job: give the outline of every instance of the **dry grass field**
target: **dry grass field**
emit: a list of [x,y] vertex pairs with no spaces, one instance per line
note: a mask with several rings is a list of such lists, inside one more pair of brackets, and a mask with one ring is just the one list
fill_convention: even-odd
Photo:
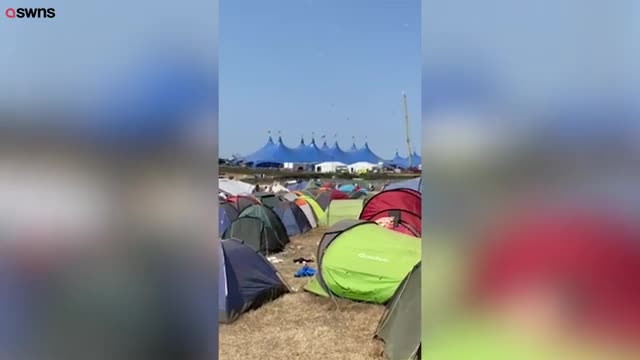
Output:
[[[274,264],[294,291],[256,310],[242,315],[236,322],[226,325],[221,324],[219,332],[219,359],[224,360],[279,360],[298,359],[313,360],[317,359],[332,360],[365,360],[382,359],[382,344],[373,338],[376,327],[384,309],[381,305],[358,303],[346,300],[339,300],[337,308],[333,301],[307,293],[301,289],[311,278],[295,278],[294,274],[301,265],[293,263],[293,259],[301,257],[315,259],[318,243],[325,229],[319,228],[302,235],[292,238],[284,252],[275,255],[282,263]],[[309,264],[316,269],[316,263]]]

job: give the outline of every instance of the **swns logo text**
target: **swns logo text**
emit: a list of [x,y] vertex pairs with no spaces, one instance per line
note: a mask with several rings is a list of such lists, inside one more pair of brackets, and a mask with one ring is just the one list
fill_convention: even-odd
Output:
[[55,9],[53,8],[8,8],[5,12],[6,17],[11,19],[16,18],[55,18]]

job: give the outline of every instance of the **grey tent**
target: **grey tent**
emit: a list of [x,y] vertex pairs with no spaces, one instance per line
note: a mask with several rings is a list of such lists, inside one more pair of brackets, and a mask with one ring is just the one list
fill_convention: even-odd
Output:
[[318,203],[323,210],[327,210],[331,201],[332,201],[331,195],[331,191],[321,191],[315,198],[316,202]]
[[422,177],[416,177],[418,178],[414,178],[407,180],[391,183],[385,186],[384,186],[383,190],[401,189],[402,188],[411,189],[417,191],[421,193],[422,191]]
[[385,357],[390,360],[411,360],[420,359],[421,335],[421,263],[418,263],[401,284],[388,304],[377,328],[375,337],[383,341],[384,345]]
[[259,307],[268,302],[273,300],[290,291],[289,288],[269,261],[250,247],[235,239],[221,240],[221,248],[219,267],[219,287],[218,291],[219,301],[218,309],[219,317],[219,322],[228,323],[235,321],[241,314]]
[[312,227],[307,217],[300,207],[295,202],[281,202],[272,209],[278,216],[284,226],[289,237],[298,235],[310,231]]
[[290,240],[285,227],[276,213],[268,207],[263,205],[252,205],[241,212],[236,220],[231,223],[231,225],[223,235],[223,239],[235,238],[240,240],[254,249],[264,254],[281,251]]
[[271,193],[256,193],[258,194],[254,194],[260,201],[263,205],[267,206],[270,208],[274,208],[285,200],[278,195]]
[[295,202],[298,197],[294,193],[290,192],[286,192],[284,193],[278,194],[284,199],[291,202]]
[[234,220],[239,216],[239,212],[232,203],[225,202],[221,202],[219,205],[219,233],[224,233],[231,225]]

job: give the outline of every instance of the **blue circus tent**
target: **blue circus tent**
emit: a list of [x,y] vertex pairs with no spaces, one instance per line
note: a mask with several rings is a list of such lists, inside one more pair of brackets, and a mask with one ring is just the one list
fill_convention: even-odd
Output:
[[295,150],[288,147],[284,144],[281,137],[279,137],[277,143],[273,144],[271,137],[270,138],[266,145],[257,151],[243,158],[244,162],[257,167],[276,167],[286,162],[298,162],[300,157],[299,153]]
[[336,140],[334,144],[326,153],[333,159],[333,161],[343,162],[341,163],[349,164],[349,157],[347,153],[340,148],[339,144]]
[[253,153],[249,155],[243,157],[242,160],[246,163],[252,163],[255,165],[259,165],[263,163],[267,163],[271,160],[273,151],[276,146],[271,136],[269,136],[267,143],[259,149]]
[[335,159],[330,155],[318,148],[315,142],[315,139],[312,139],[311,144],[305,147],[302,153],[303,155],[304,162],[314,163],[318,163],[326,161],[332,161]]
[[354,141],[351,146],[348,150],[342,152],[342,156],[340,162],[347,164],[352,164],[359,161],[367,161],[365,160],[360,160],[358,159],[362,156],[358,156],[358,151],[361,149],[358,149]]
[[[371,163],[376,164],[383,161],[383,159],[376,155],[369,147],[366,141],[363,148],[354,150],[347,153],[350,163],[361,162],[367,162]],[[353,144],[351,149],[356,148],[354,143]]]
[[[405,169],[409,167],[409,157],[404,158],[400,156],[397,150],[393,159],[385,162],[385,164],[401,168],[405,168]],[[411,157],[411,166],[416,167],[421,164],[421,157],[414,151]]]
[[399,167],[404,167],[405,162],[406,164],[407,159],[400,156],[397,150],[394,156],[394,157],[394,158],[388,161],[385,161],[385,164],[388,165]]
[[412,156],[413,160],[412,162],[414,166],[418,166],[417,165],[422,163],[422,159],[420,155],[419,155],[414,151]]
[[325,140],[323,143],[323,144],[320,149],[321,150],[324,152],[328,152],[330,149]]
[[301,138],[300,142],[297,147],[291,149],[294,154],[293,157],[287,162],[308,162],[308,158],[309,158],[307,146],[304,141],[304,138]]
[[299,151],[304,151],[306,149],[306,145],[304,141],[304,138],[301,138],[299,145],[295,148],[292,150]]

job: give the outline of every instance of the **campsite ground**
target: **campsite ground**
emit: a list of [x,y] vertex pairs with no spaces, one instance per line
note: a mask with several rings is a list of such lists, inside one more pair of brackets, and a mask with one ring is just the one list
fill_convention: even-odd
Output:
[[[302,257],[315,259],[318,243],[325,229],[317,228],[303,235],[292,238],[285,251],[275,256],[284,262],[274,264],[294,291],[256,310],[242,315],[236,322],[226,325],[221,324],[219,332],[219,359],[224,360],[265,360],[312,359],[341,360],[363,360],[382,359],[382,344],[373,338],[379,320],[384,310],[384,306],[354,302],[347,300],[338,300],[338,307],[330,300],[307,293],[301,289],[311,278],[295,278],[294,274],[301,265],[293,263],[293,259]],[[316,263],[309,264],[316,269]]]

